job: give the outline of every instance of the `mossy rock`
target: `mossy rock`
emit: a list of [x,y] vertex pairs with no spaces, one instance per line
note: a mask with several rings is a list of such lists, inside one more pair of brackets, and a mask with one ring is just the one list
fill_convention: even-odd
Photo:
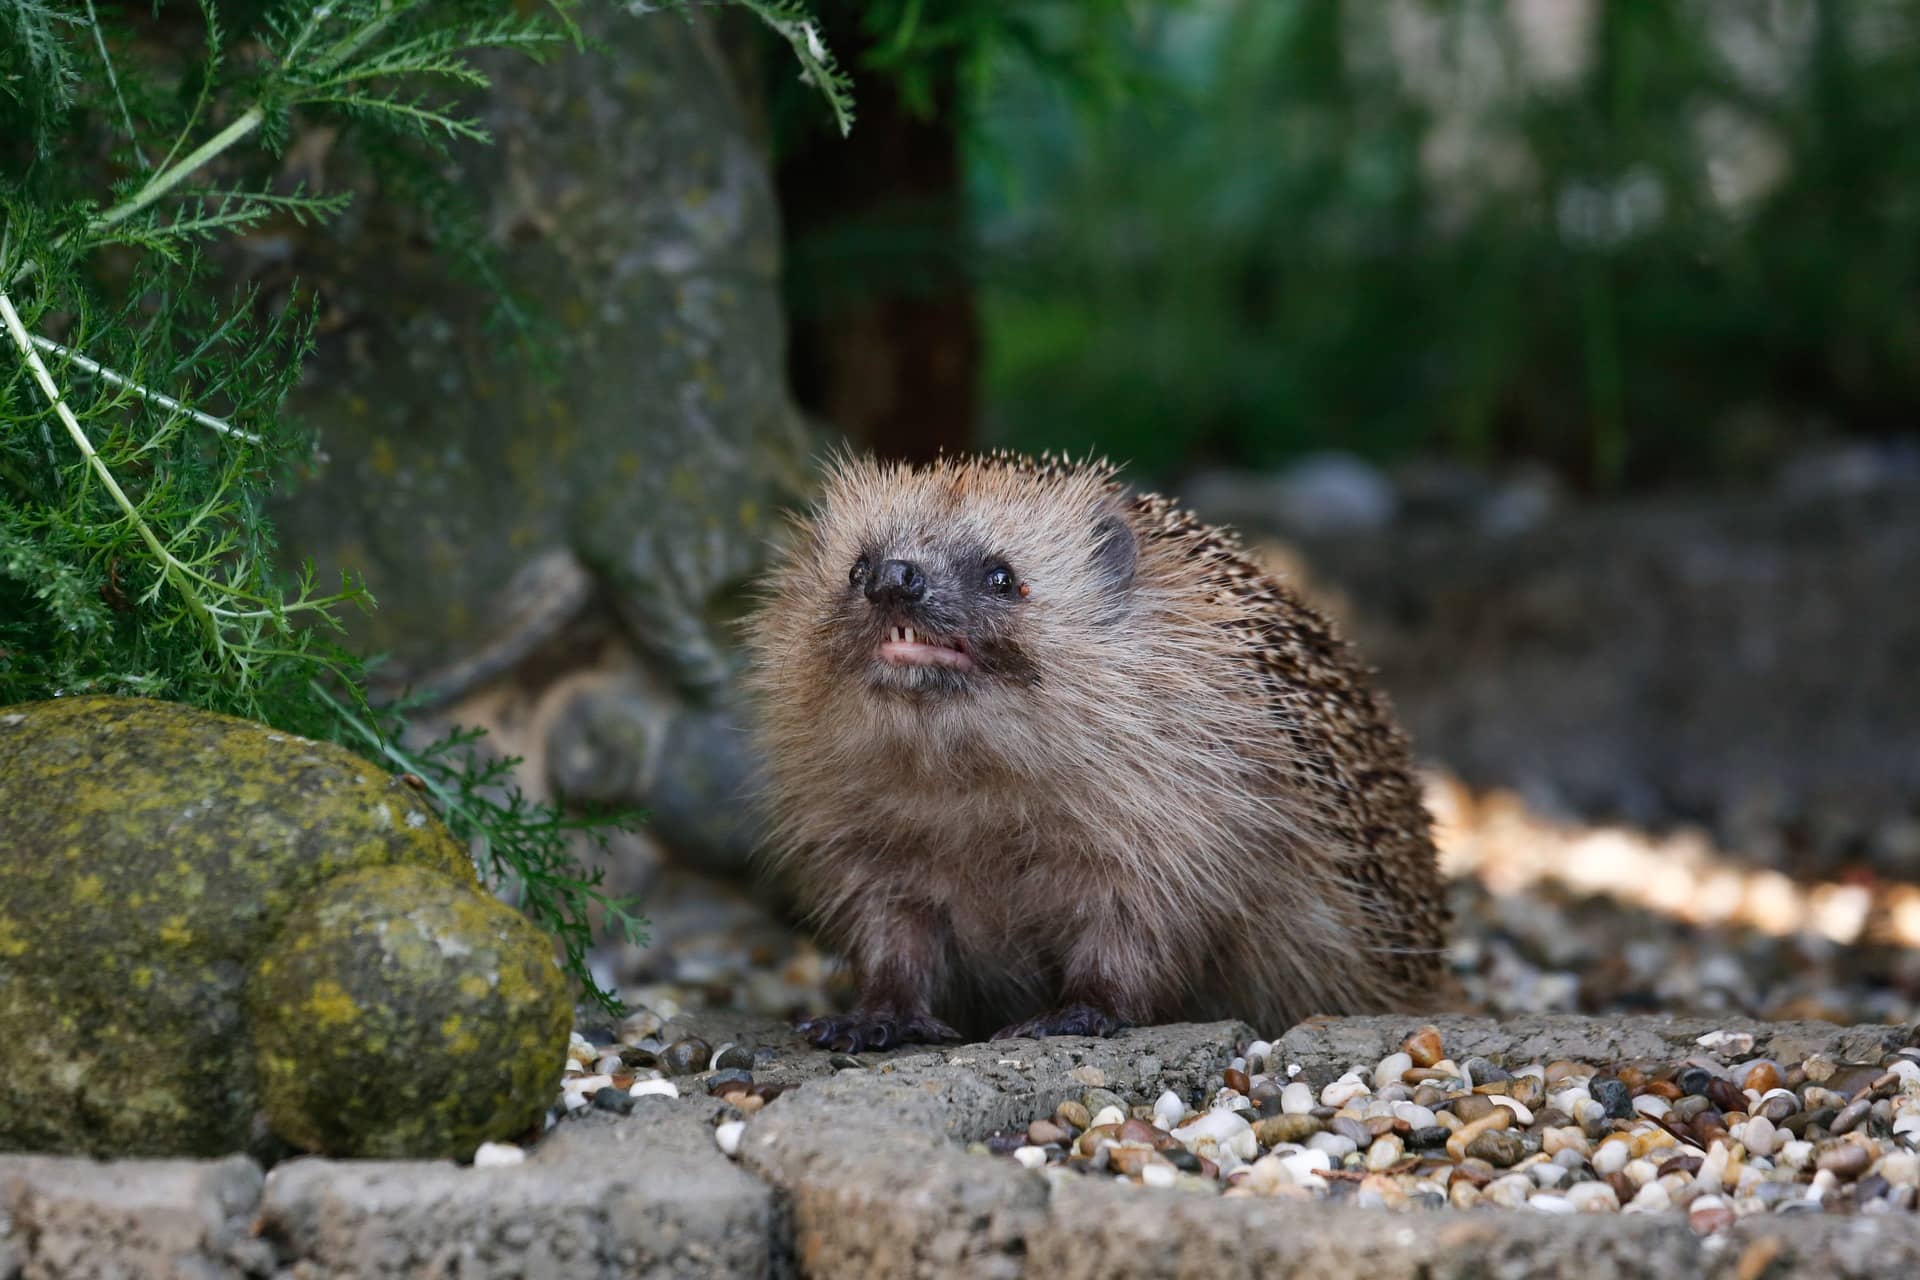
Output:
[[480,1143],[534,1126],[550,1102],[571,1023],[565,986],[540,932],[519,913],[436,872],[412,866],[375,867],[337,878],[309,895],[283,926],[274,949],[257,963],[248,991],[264,1107],[273,1133],[309,1150],[395,1158],[470,1152]]
[[[262,1145],[266,1132],[246,989],[259,962],[279,955],[282,927],[343,877],[378,868],[407,868],[418,878],[388,887],[445,903],[465,894],[479,932],[441,950],[452,978],[547,968],[548,1040],[534,1051],[476,1024],[471,1057],[501,1080],[532,1081],[534,1060],[549,1074],[564,1052],[567,999],[550,945],[528,926],[516,936],[500,930],[468,857],[412,787],[341,748],[232,718],[147,700],[85,697],[0,708],[0,1148],[124,1155],[209,1155]],[[366,1007],[419,1008],[421,994],[400,983],[358,989]],[[516,1131],[540,1089],[518,1082],[526,1092],[486,1137]],[[415,1145],[416,1154],[466,1155],[468,1124],[436,1149]],[[382,1135],[342,1137],[330,1154],[353,1154]],[[508,962],[486,952],[511,936],[524,954]],[[391,1085],[378,1077],[352,1082],[375,1093]],[[382,909],[389,919],[412,904],[386,899]],[[316,1053],[310,1069],[323,1073],[335,1059]],[[429,984],[436,993],[450,980],[443,972]]]

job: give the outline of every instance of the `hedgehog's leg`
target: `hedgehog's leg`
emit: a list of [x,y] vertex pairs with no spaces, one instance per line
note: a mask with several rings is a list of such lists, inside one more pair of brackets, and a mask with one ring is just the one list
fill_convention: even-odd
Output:
[[796,1024],[796,1031],[816,1046],[851,1053],[885,1049],[908,1043],[933,1043],[960,1039],[959,1032],[932,1015],[932,1001],[944,975],[951,932],[944,918],[933,910],[891,903],[863,911],[846,944],[858,974],[856,1007],[848,1013],[811,1019]]
[[1174,938],[1155,929],[1151,922],[1123,908],[1118,897],[1082,925],[1066,961],[1060,1004],[1038,1016],[1001,1028],[991,1036],[996,1040],[1019,1037],[1037,1038],[1055,1035],[1109,1036],[1126,1026],[1149,1021],[1163,1002],[1157,997],[1169,976],[1186,972]]

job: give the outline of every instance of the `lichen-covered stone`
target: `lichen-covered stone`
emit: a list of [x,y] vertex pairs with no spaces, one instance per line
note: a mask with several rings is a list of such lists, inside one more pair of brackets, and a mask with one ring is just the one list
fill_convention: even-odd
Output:
[[569,1037],[571,1005],[550,942],[523,917],[494,899],[433,870],[391,865],[340,876],[309,895],[287,920],[272,951],[258,960],[248,991],[261,1095],[272,1132],[310,1151],[380,1157],[414,1157],[469,1153],[481,1142],[515,1136],[536,1122],[550,1101],[552,1079]]
[[[485,903],[470,860],[412,788],[350,752],[245,721],[151,700],[86,697],[0,707],[0,1148],[114,1154],[217,1154],[247,1147],[263,1136],[254,1126],[259,1100],[244,990],[252,966],[273,949],[282,924],[313,890],[347,873],[394,865],[415,868]],[[556,1044],[540,1056],[549,1066],[561,1052]]]

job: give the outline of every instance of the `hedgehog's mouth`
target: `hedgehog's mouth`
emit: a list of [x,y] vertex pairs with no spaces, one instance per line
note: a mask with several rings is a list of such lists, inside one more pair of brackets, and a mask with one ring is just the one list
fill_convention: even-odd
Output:
[[971,670],[974,664],[963,639],[956,637],[940,637],[921,632],[910,626],[893,625],[876,651],[876,656],[881,662],[893,666],[931,666],[963,671]]

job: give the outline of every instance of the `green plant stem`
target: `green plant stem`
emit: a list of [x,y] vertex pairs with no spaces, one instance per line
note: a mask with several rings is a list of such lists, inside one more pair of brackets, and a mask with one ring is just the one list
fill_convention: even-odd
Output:
[[258,103],[248,109],[226,127],[188,155],[154,176],[131,197],[88,223],[89,231],[99,231],[122,222],[163,197],[193,173],[224,151],[256,130],[265,120],[265,110]]
[[90,375],[171,411],[182,413],[216,433],[245,441],[256,446],[265,442],[258,434],[235,427],[222,419],[193,408],[170,396],[136,382],[75,350],[36,334],[30,334],[31,342],[42,350],[67,361]]
[[216,648],[221,647],[218,622],[204,602],[175,576],[191,574],[166,548],[144,520],[97,453],[75,415],[67,405],[7,293],[0,290],[0,318],[58,418],[87,463],[170,578],[174,577],[190,609],[198,616]]

